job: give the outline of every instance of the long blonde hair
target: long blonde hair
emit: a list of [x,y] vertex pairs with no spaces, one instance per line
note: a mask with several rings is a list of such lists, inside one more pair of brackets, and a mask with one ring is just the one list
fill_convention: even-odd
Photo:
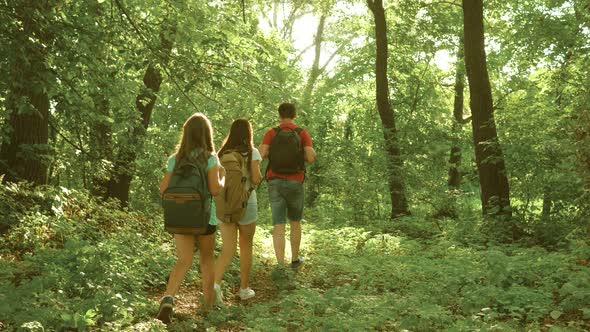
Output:
[[209,157],[215,150],[211,122],[203,113],[195,113],[187,119],[183,126],[183,129],[181,137],[175,153],[176,159],[175,171],[181,160],[191,157],[191,153],[196,149],[200,149],[201,153],[197,157],[198,162],[206,164]]

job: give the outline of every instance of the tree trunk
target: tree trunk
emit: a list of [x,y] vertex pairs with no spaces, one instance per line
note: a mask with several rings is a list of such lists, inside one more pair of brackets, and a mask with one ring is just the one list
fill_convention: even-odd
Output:
[[151,116],[157,97],[154,93],[158,92],[162,81],[162,77],[159,70],[151,63],[147,69],[143,79],[145,87],[141,93],[136,98],[136,109],[139,113],[141,121],[134,120],[134,124],[130,130],[127,140],[120,142],[119,152],[115,161],[113,172],[107,183],[107,187],[106,198],[114,198],[118,199],[123,207],[128,206],[129,196],[129,191],[135,168],[134,164],[139,150],[143,147],[143,140],[150,121]]
[[10,133],[8,141],[3,142],[0,152],[0,174],[5,174],[5,181],[18,181],[23,180],[32,182],[36,184],[47,184],[50,149],[48,145],[49,131],[49,98],[47,93],[48,87],[47,81],[51,74],[47,67],[45,45],[49,44],[52,37],[46,32],[44,27],[46,23],[41,13],[46,13],[52,9],[46,3],[34,1],[25,1],[14,7],[16,17],[22,24],[22,28],[14,32],[13,42],[14,54],[11,74],[12,78],[7,105],[10,113],[8,123],[10,127]]
[[[580,112],[582,121],[576,131],[578,132],[578,142],[579,146],[578,151],[578,156],[585,167],[584,171],[586,183],[586,193],[584,196],[584,202],[586,209],[586,215],[590,214],[589,207],[590,209],[590,110],[585,110]],[[587,228],[587,236],[590,240],[590,218],[586,218]]]
[[273,3],[273,11],[272,24],[274,28],[278,31],[278,15],[279,7],[278,9],[279,4],[279,0],[275,0]]
[[104,117],[98,120],[92,121],[90,133],[89,149],[93,171],[92,174],[91,193],[96,196],[102,197],[106,197],[108,185],[108,175],[110,170],[108,165],[103,165],[103,160],[109,161],[113,161],[112,140],[112,125],[106,120],[110,115],[110,107],[108,99],[106,96],[106,87],[101,87],[93,97],[96,113]]
[[326,18],[326,14],[322,13],[319,21],[314,40],[314,50],[315,48],[314,60],[304,91],[302,100],[303,100],[302,104],[306,106],[310,103],[311,98],[313,89],[318,78],[320,74],[320,65],[321,49]]
[[[128,139],[118,143],[120,145],[111,176],[107,183],[106,198],[117,198],[121,203],[122,207],[127,207],[129,200],[129,193],[131,182],[135,173],[135,163],[138,153],[143,147],[143,143],[150,121],[153,109],[157,98],[156,94],[159,90],[162,82],[162,76],[159,69],[153,63],[149,64],[143,79],[145,87],[136,98],[136,108],[140,121],[135,120],[129,131]],[[170,31],[163,31],[160,36],[163,59],[161,61],[167,61],[172,49],[173,41],[167,37],[175,32],[175,27],[169,27]]]
[[[312,95],[315,84],[320,74],[320,63],[321,49],[326,18],[326,13],[324,12],[321,16],[319,21],[314,40],[314,46],[315,50],[314,61],[312,65],[306,85],[304,89],[302,101],[302,108],[307,111],[311,109],[312,103]],[[311,164],[307,173],[308,177],[308,185],[309,191],[306,196],[307,204],[312,207],[316,205],[317,199],[319,196],[319,189],[320,185],[319,170],[321,169],[320,160],[316,160],[316,163]],[[322,142],[327,129],[327,125],[323,125],[325,130],[320,130],[317,140],[318,142]],[[308,119],[309,117],[304,118]]]
[[[115,79],[116,74],[110,70],[101,74],[92,84],[96,86],[92,91],[91,95],[94,107],[95,115],[88,125],[89,129],[88,134],[88,146],[90,169],[90,181],[84,181],[88,184],[91,193],[95,196],[105,198],[108,191],[108,183],[113,170],[113,166],[115,162],[113,146],[113,124],[110,99],[109,96],[112,92],[108,83]],[[103,43],[99,43],[93,46],[92,50],[96,59],[101,59],[106,66],[116,66],[116,60],[112,52],[112,47]],[[96,20],[102,20],[103,18],[111,16],[111,9],[106,7],[98,6],[94,14]]]
[[465,60],[470,90],[470,105],[472,116],[472,126],[476,160],[479,176],[481,194],[482,210],[485,215],[498,215],[511,216],[509,188],[503,154],[498,139],[493,113],[493,104],[489,79],[486,64],[486,56],[484,47],[483,0],[463,0],[465,51]]
[[462,131],[462,125],[467,122],[463,118],[464,94],[464,80],[465,70],[464,61],[463,38],[461,37],[457,54],[456,71],[454,106],[453,112],[454,118],[452,130],[452,143],[449,161],[450,165],[449,172],[448,184],[451,189],[459,190],[463,176],[460,171],[462,152],[459,139]]
[[547,220],[550,217],[552,208],[551,189],[550,187],[546,186],[545,185],[543,192],[542,212],[542,216],[541,214],[543,220]]
[[376,97],[377,109],[379,113],[383,129],[384,136],[388,161],[388,168],[389,174],[388,178],[391,203],[391,219],[410,214],[408,207],[402,175],[403,162],[400,151],[397,135],[397,131],[395,121],[395,116],[389,98],[389,91],[387,73],[388,48],[386,21],[382,0],[367,0],[368,7],[372,11],[375,22],[376,48],[376,65],[375,69],[376,77]]
[[[322,183],[321,179],[321,175],[324,170],[323,164],[320,159],[316,159],[314,163],[311,164],[307,170],[306,174],[307,190],[305,197],[306,197],[306,204],[311,207],[316,206],[317,201],[321,188]],[[331,124],[327,118],[320,127],[316,139],[316,141],[320,143],[316,145],[316,150],[321,153],[321,145],[325,138]]]
[[465,73],[463,36],[459,36],[459,45],[457,51],[455,70],[454,102],[453,111],[453,120],[451,134],[451,146],[449,159],[448,186],[449,189],[444,199],[435,214],[436,217],[445,217],[458,218],[456,199],[457,193],[460,189],[462,178],[461,168],[462,154],[461,143],[462,129],[463,125],[471,119],[463,119],[464,93],[464,81]]
[[577,156],[582,166],[582,174],[585,178],[586,188],[590,193],[590,110],[582,110],[584,109],[578,111],[573,118],[575,123],[574,128],[574,132],[577,148]]

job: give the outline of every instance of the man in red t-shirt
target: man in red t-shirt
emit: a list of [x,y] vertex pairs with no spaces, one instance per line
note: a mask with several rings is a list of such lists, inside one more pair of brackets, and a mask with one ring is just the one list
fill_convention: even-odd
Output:
[[285,262],[285,231],[287,218],[290,222],[291,258],[291,267],[297,269],[302,262],[299,252],[301,237],[301,222],[303,214],[304,194],[303,182],[305,177],[304,162],[312,163],[316,156],[309,133],[304,129],[298,127],[293,121],[296,116],[296,110],[294,105],[290,103],[283,103],[278,107],[279,117],[281,122],[278,127],[269,129],[265,134],[259,150],[263,159],[269,157],[269,164],[266,175],[269,191],[269,198],[271,205],[273,224],[273,244],[278,264],[282,266]]

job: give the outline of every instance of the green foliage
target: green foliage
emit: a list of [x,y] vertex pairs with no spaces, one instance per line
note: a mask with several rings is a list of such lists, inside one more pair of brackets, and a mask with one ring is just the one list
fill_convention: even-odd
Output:
[[[590,327],[590,320],[587,299],[590,294],[589,246],[585,241],[575,240],[559,251],[521,244],[507,245],[490,245],[476,229],[478,221],[470,220],[474,227],[460,226],[455,221],[419,222],[418,217],[408,217],[392,228],[388,221],[379,221],[367,226],[342,226],[344,221],[339,217],[332,221],[306,225],[304,243],[306,262],[298,274],[288,273],[295,289],[269,290],[275,295],[265,294],[263,301],[216,310],[204,317],[182,318],[169,327],[174,331],[211,328],[235,328],[257,330],[417,330],[421,331],[491,329],[501,327],[508,330],[537,329],[547,325],[580,331]],[[31,331],[46,329],[99,329],[162,331],[165,327],[151,319],[156,309],[154,293],[159,293],[173,260],[169,237],[163,234],[160,219],[114,209],[108,205],[99,205],[82,192],[12,186],[1,191],[3,195],[21,193],[19,205],[36,206],[34,214],[22,209],[7,213],[20,222],[3,235],[0,268],[0,311],[5,327]],[[271,267],[262,253],[272,249],[268,241],[270,235],[263,223],[256,240],[259,263],[255,264],[256,277],[269,278],[255,282],[270,283]],[[238,265],[231,264],[225,283],[238,284]],[[45,208],[33,203],[45,194],[53,198]],[[269,220],[268,213],[263,212],[260,220]]]
[[[72,329],[85,330],[93,326],[125,327],[141,318],[149,317],[153,309],[146,297],[148,288],[161,286],[166,276],[166,271],[172,262],[172,257],[162,246],[163,228],[142,214],[121,211],[113,204],[99,204],[83,193],[73,191],[36,188],[34,191],[26,187],[14,185],[1,190],[2,195],[19,195],[19,202],[12,201],[18,209],[1,211],[19,222],[4,235],[0,250],[2,254],[0,286],[2,297],[0,308],[3,317],[10,317],[9,326],[19,326],[34,330],[38,325],[58,329]],[[38,203],[39,197],[49,197],[43,205]],[[32,316],[37,322],[28,322]]]
[[[218,147],[235,118],[246,117],[252,121],[257,145],[266,129],[277,124],[276,105],[291,100],[299,105],[298,122],[310,131],[319,157],[306,173],[306,264],[302,273],[292,276],[295,289],[282,289],[261,302],[235,306],[178,321],[168,329],[176,331],[212,329],[289,331],[294,330],[468,331],[527,330],[578,331],[590,329],[590,284],[588,235],[590,231],[590,147],[589,12],[586,0],[485,1],[486,49],[498,133],[508,171],[513,219],[485,221],[480,214],[479,183],[474,161],[470,122],[453,132],[454,58],[462,29],[460,8],[450,1],[402,0],[387,4],[390,90],[404,165],[403,175],[413,216],[387,222],[390,206],[384,135],[375,110],[373,21],[363,1],[298,1],[270,7],[267,1],[52,1],[49,10],[23,10],[41,5],[23,1],[0,2],[0,81],[0,147],[8,142],[11,112],[31,112],[30,99],[17,97],[23,84],[46,92],[50,99],[49,160],[50,187],[6,183],[0,189],[0,330],[120,330],[163,331],[168,328],[151,319],[156,309],[154,294],[159,293],[174,258],[169,236],[163,232],[160,220],[158,183],[186,118],[198,110],[211,118]],[[305,12],[327,15],[320,63],[336,50],[335,60],[313,79],[296,55],[294,22]],[[138,94],[148,92],[142,78],[152,64],[163,78],[145,133],[135,104]],[[117,202],[96,199],[116,169],[132,175],[129,210],[122,210]],[[453,139],[461,146],[463,184],[452,193],[447,186],[448,158]],[[258,275],[266,275],[273,255],[264,252],[271,234],[263,228],[257,234]],[[265,184],[258,191],[261,224],[270,219]],[[23,63],[40,59],[38,77],[21,77]],[[229,285],[238,283],[238,264],[232,263],[225,280]],[[270,11],[285,10],[285,22],[274,22]],[[24,22],[34,22],[35,30],[23,40]],[[174,43],[169,56],[163,52],[162,37]],[[469,99],[464,102],[464,117],[469,117]],[[39,150],[23,147],[23,153],[38,154]],[[129,150],[137,154],[127,165]],[[260,27],[268,22],[271,32]],[[351,3],[359,10],[346,10]]]

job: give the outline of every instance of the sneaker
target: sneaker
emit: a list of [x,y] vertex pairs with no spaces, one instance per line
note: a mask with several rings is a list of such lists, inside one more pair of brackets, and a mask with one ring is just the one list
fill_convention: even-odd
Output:
[[239,294],[241,300],[246,300],[254,297],[255,296],[255,292],[249,287],[248,288],[242,289],[240,289]]
[[222,306],[224,305],[223,300],[223,294],[221,288],[219,284],[215,283],[214,286],[215,297],[216,297],[215,301],[215,305]]
[[168,324],[170,323],[173,310],[174,306],[174,300],[172,296],[168,295],[166,295],[161,299],[159,310],[156,316],[156,319],[160,319],[163,323]]
[[299,256],[296,260],[293,260],[291,264],[291,268],[296,271],[298,270],[301,265],[302,265],[304,260],[303,257]]

